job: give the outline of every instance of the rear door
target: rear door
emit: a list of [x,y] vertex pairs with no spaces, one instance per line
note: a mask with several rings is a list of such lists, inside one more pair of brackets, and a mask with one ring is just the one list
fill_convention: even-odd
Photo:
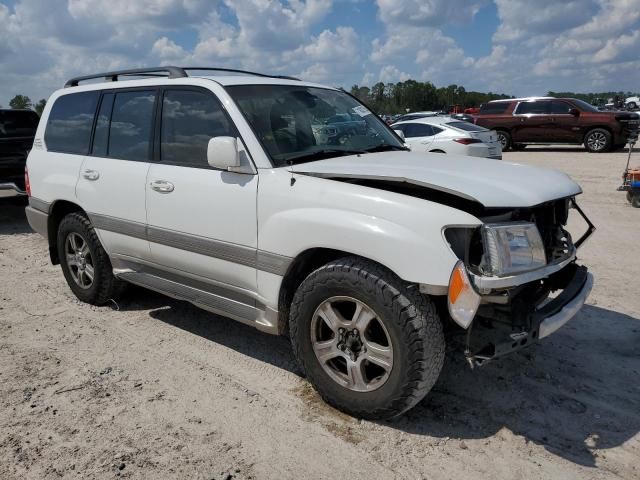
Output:
[[256,291],[257,234],[256,209],[258,176],[219,170],[209,166],[207,160],[207,146],[210,139],[217,136],[238,136],[234,124],[215,95],[207,89],[192,87],[171,87],[163,90],[158,109],[157,162],[150,167],[146,188],[148,231],[153,262],[160,266],[198,276],[237,289]]
[[413,151],[428,151],[434,139],[434,131],[431,125],[420,123],[405,123],[403,129],[406,143],[410,145]]
[[154,88],[105,91],[101,98],[90,155],[86,157],[82,165],[76,191],[81,204],[87,211],[108,253],[112,256],[116,255],[138,259],[149,259],[149,247],[145,231],[146,214],[145,195],[145,186],[152,153],[153,123],[157,92]]
[[550,102],[546,101],[537,100],[531,101],[520,102],[515,109],[514,114],[516,121],[512,130],[512,140],[515,142],[537,142],[552,141],[549,131],[553,129],[553,123],[549,114]]

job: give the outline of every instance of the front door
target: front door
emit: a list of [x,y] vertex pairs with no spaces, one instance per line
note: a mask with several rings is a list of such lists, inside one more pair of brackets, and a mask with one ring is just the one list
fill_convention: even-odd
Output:
[[580,143],[582,136],[582,131],[579,120],[579,115],[570,113],[572,109],[577,110],[570,104],[561,100],[552,100],[550,112],[554,123],[553,136],[556,142]]
[[431,144],[432,144],[434,137],[433,129],[430,125],[419,123],[409,123],[403,125],[403,130],[405,135],[406,143],[410,145],[413,151],[428,151]]
[[146,215],[145,200],[145,187],[151,153],[152,131],[156,91],[147,89],[107,91],[102,96],[90,155],[86,157],[81,167],[76,192],[81,204],[86,210],[108,254],[145,259],[149,258],[149,247],[145,232]]
[[157,162],[152,164],[148,173],[146,188],[148,232],[152,261],[161,266],[195,275],[229,286],[252,291],[256,291],[256,259],[257,237],[256,208],[258,176],[218,170],[209,166],[207,160],[207,143],[214,136],[237,136],[234,125],[213,93],[199,88],[177,87],[165,89],[162,93]]

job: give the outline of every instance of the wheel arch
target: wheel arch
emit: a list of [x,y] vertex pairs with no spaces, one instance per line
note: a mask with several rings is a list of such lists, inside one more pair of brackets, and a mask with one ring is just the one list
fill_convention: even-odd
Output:
[[86,215],[86,213],[78,204],[65,200],[57,200],[50,207],[47,225],[47,231],[48,235],[50,259],[53,265],[57,265],[61,262],[58,257],[57,244],[57,232],[60,223],[65,216],[71,213],[79,212]]
[[281,282],[278,297],[278,307],[279,315],[278,324],[279,334],[288,335],[288,319],[291,305],[296,291],[298,287],[312,272],[331,261],[347,256],[358,257],[376,263],[382,267],[397,275],[392,269],[374,260],[355,253],[337,249],[318,247],[320,248],[310,248],[299,253],[293,260],[289,266]]

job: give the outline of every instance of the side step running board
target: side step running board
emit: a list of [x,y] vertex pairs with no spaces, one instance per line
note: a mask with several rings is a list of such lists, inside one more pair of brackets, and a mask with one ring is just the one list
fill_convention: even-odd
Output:
[[184,300],[210,312],[231,318],[245,324],[250,325],[268,333],[277,334],[278,330],[277,326],[267,320],[265,311],[256,307],[190,286],[145,272],[125,271],[117,274],[118,278],[139,286],[153,290],[179,300]]

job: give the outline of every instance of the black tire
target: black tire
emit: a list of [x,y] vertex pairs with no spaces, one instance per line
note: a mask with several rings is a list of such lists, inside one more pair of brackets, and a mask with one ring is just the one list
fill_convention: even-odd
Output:
[[525,144],[519,143],[515,143],[510,147],[515,151],[523,151],[528,146]]
[[[417,404],[431,390],[439,375],[445,358],[445,343],[441,323],[434,305],[429,298],[421,294],[415,286],[409,285],[387,269],[372,261],[357,257],[349,256],[330,262],[311,273],[302,283],[295,294],[291,307],[289,320],[290,334],[294,353],[307,378],[326,402],[347,413],[361,418],[374,419],[390,418],[401,414]],[[317,308],[326,301],[337,296],[354,298],[370,306],[388,333],[392,349],[393,365],[384,383],[372,391],[355,391],[340,384],[327,373],[314,353],[311,337],[311,324]]]
[[[94,305],[103,305],[111,299],[117,298],[125,288],[125,282],[119,280],[113,275],[112,266],[108,257],[100,242],[90,221],[82,213],[71,213],[64,217],[58,226],[57,241],[58,254],[63,273],[70,288],[79,300]],[[79,236],[86,244],[93,269],[93,278],[89,286],[82,288],[74,278],[74,269],[67,260],[67,241],[72,234]]]
[[428,153],[434,153],[445,154],[446,152],[442,150],[438,149],[434,149],[436,150],[432,150]]
[[502,151],[506,151],[510,149],[512,145],[512,142],[510,134],[506,131],[502,130],[497,130],[496,132],[497,136],[497,140],[501,143],[502,147]]
[[610,132],[601,128],[594,128],[586,133],[584,137],[584,145],[587,150],[592,153],[603,153],[611,150],[612,146],[612,137]]
[[636,208],[640,208],[640,193],[635,193],[637,194],[632,195],[631,201],[631,205]]

